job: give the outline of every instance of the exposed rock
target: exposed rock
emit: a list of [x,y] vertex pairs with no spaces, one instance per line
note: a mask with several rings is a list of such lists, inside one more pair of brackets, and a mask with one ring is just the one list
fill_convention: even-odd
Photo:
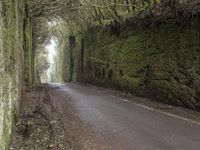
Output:
[[85,41],[84,72],[81,77],[84,78],[85,82],[102,85],[124,90],[142,96],[146,96],[160,101],[190,108],[200,110],[199,104],[200,104],[199,94],[200,80],[200,53],[199,49],[200,39],[199,28],[194,19],[194,24],[186,26],[182,25],[178,25],[173,22],[177,19],[172,19],[167,21],[167,23],[162,23],[150,28],[138,26],[136,23],[131,23],[131,19],[128,24],[126,23],[121,23],[121,32],[119,36],[114,35],[110,35],[109,31],[105,27],[103,30],[98,27],[86,31],[83,36]]
[[[17,0],[13,1],[14,0],[8,0],[4,1],[0,1],[0,142],[0,149],[3,150],[7,149],[10,141],[10,137],[12,133],[12,127],[14,126],[14,122],[18,117],[25,98],[25,89],[31,86],[32,82],[32,58],[30,58],[32,53],[32,49],[31,47],[32,43],[31,38],[32,40],[31,19],[29,13],[26,9],[25,2],[22,0],[21,1]],[[26,128],[23,127],[24,134],[27,134]]]

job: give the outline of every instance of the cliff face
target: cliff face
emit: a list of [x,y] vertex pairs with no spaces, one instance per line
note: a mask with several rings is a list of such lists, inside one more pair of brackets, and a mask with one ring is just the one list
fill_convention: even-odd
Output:
[[171,21],[151,27],[147,27],[142,24],[135,25],[135,23],[118,24],[110,25],[106,27],[96,27],[89,30],[83,34],[84,43],[83,72],[78,72],[80,80],[91,83],[100,84],[104,86],[113,87],[131,92],[140,96],[144,96],[170,103],[196,109],[200,109],[200,29],[198,25],[195,21],[189,25],[181,25],[174,22]]
[[24,0],[8,0],[4,1],[0,1],[0,62],[0,142],[0,150],[8,149],[10,138],[12,131],[13,124],[15,120],[19,114],[21,107],[23,104],[23,100],[25,96],[24,92],[26,88],[30,87],[32,84],[32,76],[31,76],[33,68],[32,67],[32,37],[31,20],[28,13]]

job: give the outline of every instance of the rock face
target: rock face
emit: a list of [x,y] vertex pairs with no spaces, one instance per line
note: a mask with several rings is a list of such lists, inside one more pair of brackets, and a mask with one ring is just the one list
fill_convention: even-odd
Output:
[[198,19],[189,24],[185,25],[181,25],[174,21],[170,21],[153,26],[146,27],[145,23],[137,24],[129,22],[117,26],[110,25],[102,29],[102,27],[94,27],[83,34],[84,42],[84,62],[83,73],[78,73],[85,82],[88,82],[116,88],[128,91],[141,96],[145,96],[165,102],[200,110],[200,29],[198,25]]
[[0,149],[2,150],[7,149],[10,141],[10,137],[12,132],[12,128],[15,120],[19,114],[21,107],[23,104],[24,92],[27,87],[32,85],[33,80],[32,79],[33,66],[32,47],[32,37],[31,20],[28,13],[24,0],[8,0],[4,1],[0,1]]

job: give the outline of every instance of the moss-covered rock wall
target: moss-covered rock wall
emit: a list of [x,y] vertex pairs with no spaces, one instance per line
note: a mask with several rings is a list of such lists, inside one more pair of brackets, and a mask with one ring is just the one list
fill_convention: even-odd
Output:
[[191,25],[182,25],[172,21],[168,21],[167,23],[162,23],[153,27],[147,27],[143,24],[128,23],[119,25],[111,25],[104,27],[96,27],[92,28],[83,34],[84,42],[84,72],[81,76],[82,80],[88,82],[116,88],[128,91],[141,96],[144,96],[170,103],[196,109],[200,109],[200,28],[197,21],[189,24]]
[[28,86],[30,87],[32,83],[32,76],[31,78],[32,70],[31,68],[32,64],[32,51],[31,44],[32,46],[31,20],[28,14],[24,0],[1,0],[0,3],[0,150],[8,149],[13,126],[15,120],[19,114],[24,101],[25,90],[26,90]]

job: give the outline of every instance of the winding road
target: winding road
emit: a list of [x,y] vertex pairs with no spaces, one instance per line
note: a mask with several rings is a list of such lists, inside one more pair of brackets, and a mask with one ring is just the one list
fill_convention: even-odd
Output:
[[[82,146],[76,147],[75,145],[75,149],[97,149],[142,150],[200,150],[200,124],[156,111],[145,106],[132,103],[130,99],[124,99],[109,92],[105,89],[93,86],[75,83],[69,83],[65,85],[59,84],[48,84],[47,87],[49,95],[53,99],[54,107],[59,111],[60,117],[63,122],[66,132],[77,132],[75,133],[68,133],[72,138],[76,138],[76,141],[81,141],[85,134],[91,135],[85,141],[92,144],[96,143],[96,148],[83,148]],[[72,125],[69,127],[69,120],[74,120],[68,114],[75,116],[76,120],[71,122]],[[79,125],[75,125],[78,120]],[[74,129],[69,129],[73,125]],[[74,145],[79,144],[74,141]],[[82,127],[84,131],[83,135]],[[81,129],[81,133],[79,133]]]

